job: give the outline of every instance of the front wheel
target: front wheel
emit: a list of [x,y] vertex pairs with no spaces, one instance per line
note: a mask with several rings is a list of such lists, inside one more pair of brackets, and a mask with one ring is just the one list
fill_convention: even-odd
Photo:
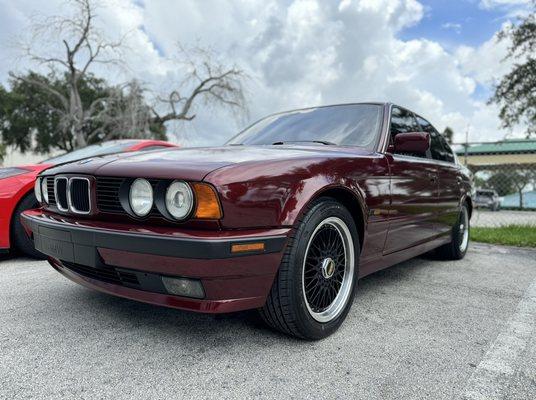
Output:
[[313,203],[301,219],[291,237],[277,275],[265,305],[260,311],[262,317],[271,327],[293,336],[311,340],[317,340],[328,336],[337,330],[346,317],[354,297],[358,274],[359,242],[357,229],[350,213],[344,206],[330,198],[321,198]]
[[451,236],[451,242],[439,247],[436,251],[440,258],[448,260],[458,260],[463,259],[468,249],[470,230],[470,224],[469,213],[467,205],[463,204],[456,223],[452,229]]

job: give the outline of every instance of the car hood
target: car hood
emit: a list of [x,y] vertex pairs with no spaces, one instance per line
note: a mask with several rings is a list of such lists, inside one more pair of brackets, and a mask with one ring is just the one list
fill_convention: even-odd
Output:
[[88,174],[102,176],[123,176],[127,177],[136,176],[148,178],[177,179],[200,181],[211,172],[224,167],[236,164],[271,162],[281,160],[334,157],[338,155],[350,152],[354,157],[359,150],[349,149],[333,146],[232,146],[201,148],[181,148],[145,153],[137,153],[133,155],[119,155],[98,157],[56,167],[48,170],[46,174],[70,173]]

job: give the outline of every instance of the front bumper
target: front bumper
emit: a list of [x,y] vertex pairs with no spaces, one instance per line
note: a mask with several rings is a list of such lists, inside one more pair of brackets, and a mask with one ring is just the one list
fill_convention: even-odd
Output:
[[[160,229],[144,230],[127,225],[90,221],[72,220],[39,210],[31,210],[22,213],[22,222],[38,250],[49,256],[49,261],[54,268],[70,279],[85,286],[115,295],[149,303],[201,312],[222,313],[260,307],[264,304],[278,269],[290,228],[240,231],[195,231]],[[201,281],[206,296],[202,299],[194,299],[170,294],[162,282],[162,276],[197,279]],[[239,254],[231,253],[231,245],[262,242],[266,245],[263,251]]]

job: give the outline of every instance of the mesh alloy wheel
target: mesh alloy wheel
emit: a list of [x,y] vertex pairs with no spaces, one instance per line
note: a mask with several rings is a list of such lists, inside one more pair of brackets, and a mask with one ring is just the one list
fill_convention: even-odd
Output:
[[307,340],[318,340],[326,337],[335,332],[345,319],[352,305],[356,290],[358,276],[360,247],[359,234],[352,214],[340,203],[331,197],[320,197],[310,203],[297,220],[295,229],[291,232],[278,272],[264,306],[259,310],[262,318],[270,326],[284,333]]
[[351,234],[349,228],[340,218],[330,216],[317,225],[308,243],[303,265],[302,288],[305,299],[305,303],[310,314],[316,321],[323,323],[328,322],[338,317],[346,305],[351,292],[354,275],[354,254]]

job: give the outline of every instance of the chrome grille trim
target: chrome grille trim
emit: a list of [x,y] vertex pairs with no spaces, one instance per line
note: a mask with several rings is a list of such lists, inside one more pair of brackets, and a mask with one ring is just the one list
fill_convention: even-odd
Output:
[[[54,177],[54,193],[56,204],[57,207],[60,211],[65,212],[69,211],[68,198],[67,193],[69,189],[69,181],[67,177],[61,176],[58,176]],[[58,182],[65,180],[65,193],[62,191],[58,190]],[[68,204],[62,204],[61,200],[60,199],[60,193],[62,194],[64,193],[66,197],[66,203]]]
[[[77,214],[89,214],[91,211],[91,202],[90,183],[90,179],[83,177],[70,177],[67,190],[67,196],[70,212]],[[72,183],[76,181],[83,181],[87,182],[87,193],[81,193],[82,196],[87,196],[87,210],[81,210],[77,209],[73,200],[73,190]]]

